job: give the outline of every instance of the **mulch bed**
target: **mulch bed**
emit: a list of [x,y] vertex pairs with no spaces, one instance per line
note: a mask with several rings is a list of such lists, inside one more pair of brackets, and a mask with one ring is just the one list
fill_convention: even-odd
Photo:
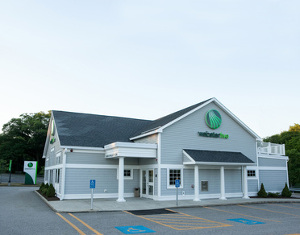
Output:
[[47,196],[42,194],[40,190],[36,190],[38,193],[48,201],[57,201],[61,200],[57,197],[56,196],[52,197],[47,197]]
[[[300,198],[291,196],[292,197],[265,197],[267,198],[276,199],[300,199]],[[258,198],[265,199],[265,198],[256,196],[250,196],[250,198]]]

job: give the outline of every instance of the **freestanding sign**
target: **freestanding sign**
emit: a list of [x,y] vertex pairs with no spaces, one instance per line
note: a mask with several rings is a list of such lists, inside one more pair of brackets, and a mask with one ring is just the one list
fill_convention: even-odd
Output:
[[24,161],[24,170],[23,170],[25,173],[25,184],[36,184],[37,170],[37,161]]
[[96,180],[90,180],[90,184],[91,194],[91,210],[93,210],[93,192],[95,188]]
[[175,180],[176,194],[176,204],[178,207],[178,189],[180,186],[180,180],[178,179]]

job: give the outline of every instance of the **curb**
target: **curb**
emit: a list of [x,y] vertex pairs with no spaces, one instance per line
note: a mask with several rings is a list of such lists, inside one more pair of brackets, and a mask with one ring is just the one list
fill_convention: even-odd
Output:
[[35,190],[34,192],[45,202],[45,204],[55,212],[60,212],[58,211],[54,208],[54,207],[50,205],[46,199]]

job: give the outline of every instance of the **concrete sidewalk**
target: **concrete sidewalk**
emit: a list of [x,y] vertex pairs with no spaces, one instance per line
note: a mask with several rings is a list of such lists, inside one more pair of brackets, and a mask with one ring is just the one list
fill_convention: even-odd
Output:
[[176,201],[155,201],[150,199],[140,198],[126,198],[126,202],[117,202],[116,199],[94,199],[93,206],[93,210],[91,210],[91,201],[87,199],[72,200],[54,201],[48,201],[37,193],[48,205],[52,209],[57,212],[85,212],[102,211],[100,212],[109,211],[139,210],[162,209],[167,208],[190,207],[217,206],[224,205],[247,204],[272,203],[300,203],[300,194],[293,194],[292,196],[297,198],[286,199],[266,198],[254,198],[248,199],[234,198],[225,200],[213,199],[207,199],[196,202],[189,200],[183,200],[178,202],[178,207],[176,205]]

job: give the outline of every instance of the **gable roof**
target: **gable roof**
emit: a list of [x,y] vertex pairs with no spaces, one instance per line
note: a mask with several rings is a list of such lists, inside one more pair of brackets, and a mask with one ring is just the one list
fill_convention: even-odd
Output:
[[208,104],[214,101],[222,109],[254,137],[258,138],[260,137],[256,134],[234,115],[214,97],[209,99],[188,107],[155,120],[148,120],[129,118],[90,114],[79,113],[60,111],[52,111],[53,116],[59,137],[60,142],[62,146],[96,147],[103,147],[108,144],[115,142],[131,142],[132,140],[160,132],[165,128],[180,120],[186,116],[194,112]]
[[103,147],[103,146],[117,141],[124,142],[129,142],[129,138],[134,135],[138,133],[141,128],[153,121],[145,120],[128,118],[109,116],[89,114],[79,113],[60,111],[52,111],[60,142],[62,146],[69,146],[92,147]]

